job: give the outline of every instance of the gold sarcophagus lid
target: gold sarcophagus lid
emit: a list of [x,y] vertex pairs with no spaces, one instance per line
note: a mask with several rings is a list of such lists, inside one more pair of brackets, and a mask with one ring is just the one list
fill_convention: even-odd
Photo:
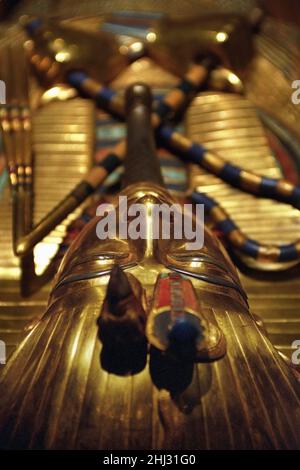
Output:
[[[251,303],[267,294],[267,305],[275,284],[288,283],[297,270],[300,256],[299,241],[273,234],[278,218],[296,223],[300,192],[295,179],[283,178],[274,157],[297,153],[297,139],[288,139],[294,123],[287,113],[280,125],[270,113],[271,100],[255,96],[255,75],[263,74],[267,56],[256,58],[257,41],[265,54],[268,31],[275,27],[256,10],[252,15],[215,14],[184,20],[154,14],[116,13],[103,19],[82,18],[83,26],[76,20],[21,19],[27,31],[26,44],[34,101],[20,85],[11,59],[20,57],[20,45],[25,39],[13,36],[13,45],[1,44],[4,60],[14,72],[8,95],[9,102],[0,106],[0,119],[13,222],[11,242],[18,265],[18,282],[23,298],[19,305],[34,303],[46,281],[52,280],[45,313],[33,316],[13,353],[5,360],[5,343],[0,342],[0,362],[4,363],[0,371],[0,449],[100,450],[175,449],[300,449],[300,396],[299,369],[274,343],[268,332],[270,310],[265,324]],[[68,142],[77,140],[73,150],[79,173],[86,174],[80,182],[72,173],[75,188],[49,204],[50,212],[37,221],[33,195],[40,192],[37,180],[47,180],[52,168],[38,173],[42,160],[38,153],[52,148],[48,141],[45,150],[41,143],[46,137],[44,123],[66,142],[52,147],[63,154]],[[58,250],[42,273],[38,271],[38,248],[59,233],[63,233],[57,244]],[[76,103],[68,112],[70,123],[60,129],[59,105],[66,108]],[[68,165],[54,156],[53,163],[61,174]],[[270,228],[260,221],[267,212],[274,216]],[[58,123],[47,117],[47,109],[55,109]],[[95,154],[93,167],[80,153]],[[157,95],[149,85],[160,82]],[[24,76],[29,73],[22,54]],[[183,121],[178,118],[184,109],[186,113]],[[92,61],[97,48],[102,52]],[[265,20],[267,33],[260,29]],[[96,113],[92,103],[103,110]]]

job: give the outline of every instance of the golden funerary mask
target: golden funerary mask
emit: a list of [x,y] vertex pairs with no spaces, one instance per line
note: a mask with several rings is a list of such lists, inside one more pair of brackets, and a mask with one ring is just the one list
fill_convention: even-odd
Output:
[[[150,92],[144,85],[135,85],[127,91],[127,155],[124,162],[125,170],[121,195],[127,198],[127,209],[117,203],[110,209],[117,222],[116,229],[109,238],[100,240],[96,230],[103,216],[98,216],[85,227],[70,247],[57,274],[46,313],[33,327],[5,368],[0,387],[6,392],[1,396],[0,415],[1,446],[7,448],[85,449],[208,448],[226,446],[232,448],[282,448],[299,446],[299,435],[286,423],[299,421],[297,381],[292,371],[275,350],[249,311],[246,298],[233,266],[221,245],[208,229],[204,228],[204,246],[197,250],[187,250],[190,239],[158,236],[155,240],[150,235],[153,230],[153,207],[159,203],[169,207],[175,202],[164,188],[150,128]],[[145,238],[120,237],[119,226],[123,217],[136,218],[129,210],[139,203],[145,209],[144,228]],[[277,433],[272,432],[272,424],[276,418]]]

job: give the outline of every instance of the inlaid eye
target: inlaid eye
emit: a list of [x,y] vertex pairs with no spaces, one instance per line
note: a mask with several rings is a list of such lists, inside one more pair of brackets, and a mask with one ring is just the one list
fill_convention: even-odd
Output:
[[104,271],[111,268],[112,265],[117,264],[124,267],[135,263],[135,258],[133,254],[129,252],[122,252],[107,251],[103,252],[99,252],[96,254],[87,255],[85,258],[73,264],[70,272],[97,271]]
[[88,255],[83,259],[73,263],[60,281],[57,287],[63,284],[80,280],[97,278],[109,273],[114,265],[116,264],[125,269],[136,265],[136,258],[131,252],[122,252],[106,251],[104,252],[100,252]]
[[87,262],[93,263],[93,265],[98,267],[99,270],[104,269],[104,270],[110,268],[112,265],[117,264],[124,268],[130,265],[135,264],[136,260],[135,256],[129,252],[103,252],[105,253],[100,253],[91,258],[88,259]]
[[113,260],[116,261],[122,261],[129,258],[132,258],[132,254],[128,252],[120,253],[119,251],[118,253],[114,252],[104,252],[106,253],[101,253],[97,255],[96,254],[94,259],[105,262]]
[[169,257],[182,262],[187,261],[203,261],[204,257],[200,255],[197,255],[182,253],[175,254],[177,253],[170,255],[169,256]]
[[167,254],[167,261],[172,264],[173,263],[177,264],[177,263],[186,265],[190,265],[190,267],[195,267],[199,266],[203,264],[210,264],[218,267],[222,269],[226,270],[226,267],[221,262],[217,261],[213,258],[205,253],[185,252],[186,253],[180,252],[176,253]]

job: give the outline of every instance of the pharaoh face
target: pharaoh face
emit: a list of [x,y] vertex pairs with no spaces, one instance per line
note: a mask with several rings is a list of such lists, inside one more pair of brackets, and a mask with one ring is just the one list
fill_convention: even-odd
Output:
[[[151,345],[164,351],[171,350],[196,360],[217,359],[225,354],[225,341],[220,329],[209,320],[205,310],[230,302],[246,305],[245,295],[240,285],[234,268],[221,246],[204,226],[204,221],[191,212],[181,217],[181,222],[193,227],[195,240],[191,241],[191,233],[183,227],[179,236],[177,229],[181,207],[166,191],[158,186],[141,183],[129,186],[122,192],[117,205],[98,209],[98,215],[74,242],[62,264],[50,302],[62,296],[72,298],[72,290],[91,288],[94,292],[101,293],[101,302],[98,308],[101,313],[99,319],[101,341],[110,347],[116,340],[116,350],[127,350],[133,347],[135,356],[139,345],[144,346],[145,333]],[[184,353],[183,343],[190,348],[188,354]],[[199,235],[202,230],[204,240],[203,247]],[[91,301],[82,295],[82,303]],[[106,226],[107,232],[104,238],[103,231]],[[176,347],[171,343],[175,337]]]
[[[75,241],[66,256],[58,273],[55,291],[59,287],[77,281],[99,278],[108,275],[115,263],[136,277],[145,288],[153,287],[160,273],[172,271],[181,273],[195,281],[199,280],[210,286],[218,286],[226,292],[227,288],[233,290],[236,296],[243,298],[244,294],[239,282],[235,268],[221,245],[204,225],[204,221],[199,219],[191,212],[180,219],[177,218],[182,207],[164,190],[156,185],[142,184],[129,186],[122,192],[117,205],[103,208],[99,207],[98,213],[111,213],[106,221],[102,216],[94,218]],[[182,222],[179,236],[176,225],[178,221]],[[190,231],[185,230],[184,223],[189,225]],[[203,232],[203,237],[199,237],[199,232]],[[193,235],[195,240],[190,240]]]

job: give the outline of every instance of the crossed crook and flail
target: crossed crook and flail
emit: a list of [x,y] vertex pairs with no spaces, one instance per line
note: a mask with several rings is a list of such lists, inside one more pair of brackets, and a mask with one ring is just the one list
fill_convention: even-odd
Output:
[[[227,161],[216,152],[207,150],[204,146],[193,142],[175,130],[169,125],[163,123],[169,121],[190,101],[191,97],[197,93],[209,73],[212,62],[204,59],[199,65],[194,65],[179,84],[175,87],[163,98],[156,102],[152,117],[152,124],[156,131],[156,136],[160,144],[180,157],[184,162],[197,164],[209,172],[217,176],[225,182],[246,192],[257,196],[269,198],[291,205],[300,210],[300,187],[284,179],[269,178],[244,169]],[[206,212],[210,215],[217,228],[224,235],[230,246],[246,256],[268,263],[285,263],[300,260],[300,239],[292,243],[279,245],[264,244],[250,238],[242,231],[218,202],[195,188],[189,195],[194,202],[204,204]],[[93,99],[98,107],[110,112],[113,116],[124,119],[124,109],[122,100],[116,92],[96,81],[83,72],[70,72],[67,81],[85,96]],[[99,165],[104,167],[110,173],[123,162],[117,153],[110,153]]]
[[[176,131],[175,124],[178,117],[187,106],[192,98],[204,86],[210,73],[218,63],[214,56],[204,56],[191,66],[182,80],[161,99],[156,101],[152,116],[151,122],[156,134],[157,142],[181,158],[184,162],[196,164],[218,177],[228,184],[259,197],[265,197],[291,205],[300,210],[300,187],[284,179],[269,178],[244,169],[225,160],[221,155],[214,151],[208,150],[203,145],[193,142],[183,135]],[[211,198],[196,187],[187,195],[196,203],[204,204],[205,209],[218,229],[224,236],[228,243],[242,258],[255,260],[260,269],[286,269],[300,261],[300,239],[288,244],[274,245],[261,243],[248,237],[229,216],[220,203]],[[15,251],[17,255],[23,256],[72,210],[101,185],[108,175],[114,171],[121,164],[126,152],[126,144],[123,140],[116,144],[107,154],[90,172],[85,178],[68,196],[64,205],[65,211],[58,206],[54,210],[55,215],[52,219],[52,225],[39,223],[32,231],[30,235],[24,235],[16,245]],[[96,80],[83,71],[74,70],[65,74],[65,80],[83,96],[93,99],[98,107],[110,113],[115,117],[122,120],[125,113],[123,99],[119,94]],[[29,33],[32,35],[37,26],[30,23]]]

